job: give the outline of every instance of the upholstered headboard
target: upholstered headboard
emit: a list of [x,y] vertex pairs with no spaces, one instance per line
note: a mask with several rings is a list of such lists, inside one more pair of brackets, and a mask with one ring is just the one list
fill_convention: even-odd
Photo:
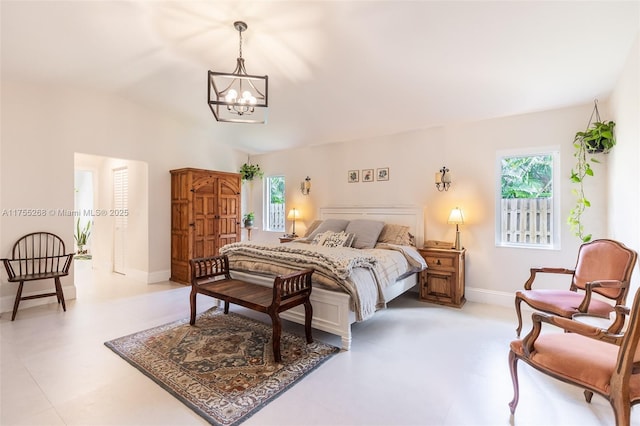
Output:
[[338,206],[334,207],[321,207],[319,217],[322,221],[331,218],[352,220],[355,219],[363,219],[378,220],[390,224],[394,224],[408,226],[411,233],[415,236],[417,247],[422,247],[424,242],[424,216],[422,208],[412,207],[372,206]]

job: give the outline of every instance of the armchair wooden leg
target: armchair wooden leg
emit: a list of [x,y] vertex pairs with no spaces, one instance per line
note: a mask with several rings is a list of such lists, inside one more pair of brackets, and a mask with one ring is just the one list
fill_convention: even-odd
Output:
[[272,320],[272,340],[274,359],[276,363],[281,363],[281,351],[280,347],[281,335],[282,328],[281,321],[277,312],[270,315]]
[[21,297],[24,282],[22,280],[19,284],[14,304],[11,321],[15,321],[14,320],[16,316]]
[[519,339],[521,331],[523,325],[521,311],[521,305],[522,299],[516,296],[515,299],[515,308],[518,320],[518,326],[516,330],[516,334]]
[[585,399],[587,403],[590,403],[592,399],[593,393],[592,391],[586,390],[584,392]]
[[190,294],[190,325],[194,325],[195,324],[196,314],[196,302],[197,292],[193,290],[192,290]]
[[313,343],[312,332],[312,317],[313,311],[312,306],[309,300],[307,299],[304,304],[305,312],[305,332],[307,343]]
[[611,399],[610,402],[614,411],[616,422],[616,426],[626,426],[631,424],[630,419],[630,403],[629,398],[623,399],[624,392],[622,392],[622,396],[619,392],[616,396],[611,395]]
[[510,409],[512,416],[515,412],[515,410],[519,401],[519,388],[517,368],[517,363],[518,359],[513,351],[509,351],[509,363],[510,371],[512,379],[514,391],[514,395],[513,399],[509,404]]

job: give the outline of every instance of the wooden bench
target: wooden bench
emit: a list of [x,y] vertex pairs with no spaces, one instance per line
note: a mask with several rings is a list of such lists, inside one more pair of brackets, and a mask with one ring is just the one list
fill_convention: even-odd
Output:
[[[54,234],[47,232],[34,232],[21,237],[13,246],[11,258],[2,259],[8,275],[8,282],[19,282],[18,289],[14,304],[11,321],[15,319],[20,301],[25,300],[45,297],[56,296],[58,303],[62,305],[64,312],[66,308],[60,277],[68,275],[70,266],[74,255],[65,253],[65,245],[61,238]],[[33,295],[22,297],[23,286],[25,282],[41,280],[53,279],[55,284],[55,292]]]
[[194,326],[196,317],[196,297],[198,293],[224,301],[224,313],[228,314],[230,302],[255,311],[266,313],[271,317],[273,333],[272,341],[274,358],[276,362],[281,362],[280,340],[282,328],[279,313],[298,305],[304,305],[305,311],[305,331],[307,343],[313,343],[311,327],[312,309],[309,297],[311,293],[311,277],[314,271],[309,269],[286,275],[276,276],[272,288],[232,278],[229,271],[229,264],[227,255],[190,259],[192,288],[190,295],[190,324]]

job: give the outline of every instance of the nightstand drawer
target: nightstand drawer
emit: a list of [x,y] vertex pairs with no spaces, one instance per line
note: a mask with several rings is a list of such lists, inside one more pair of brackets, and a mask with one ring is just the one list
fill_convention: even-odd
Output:
[[429,256],[425,256],[424,258],[429,268],[433,267],[431,268],[447,267],[451,268],[455,266],[454,265],[455,259],[451,257],[440,256],[436,257]]

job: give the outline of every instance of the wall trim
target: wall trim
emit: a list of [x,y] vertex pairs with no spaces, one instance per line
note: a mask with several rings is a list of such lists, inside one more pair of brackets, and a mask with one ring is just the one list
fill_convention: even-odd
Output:
[[514,303],[515,292],[509,292],[497,291],[467,286],[465,289],[465,296],[468,301],[514,308],[515,313],[515,301]]
[[125,276],[137,282],[148,284],[163,282],[169,281],[170,275],[170,270],[163,270],[159,271],[151,272],[144,271],[130,268],[126,270]]
[[147,280],[146,282],[150,284],[154,283],[163,282],[169,281],[171,275],[171,271],[169,270],[163,270],[159,271],[149,272],[147,276]]

